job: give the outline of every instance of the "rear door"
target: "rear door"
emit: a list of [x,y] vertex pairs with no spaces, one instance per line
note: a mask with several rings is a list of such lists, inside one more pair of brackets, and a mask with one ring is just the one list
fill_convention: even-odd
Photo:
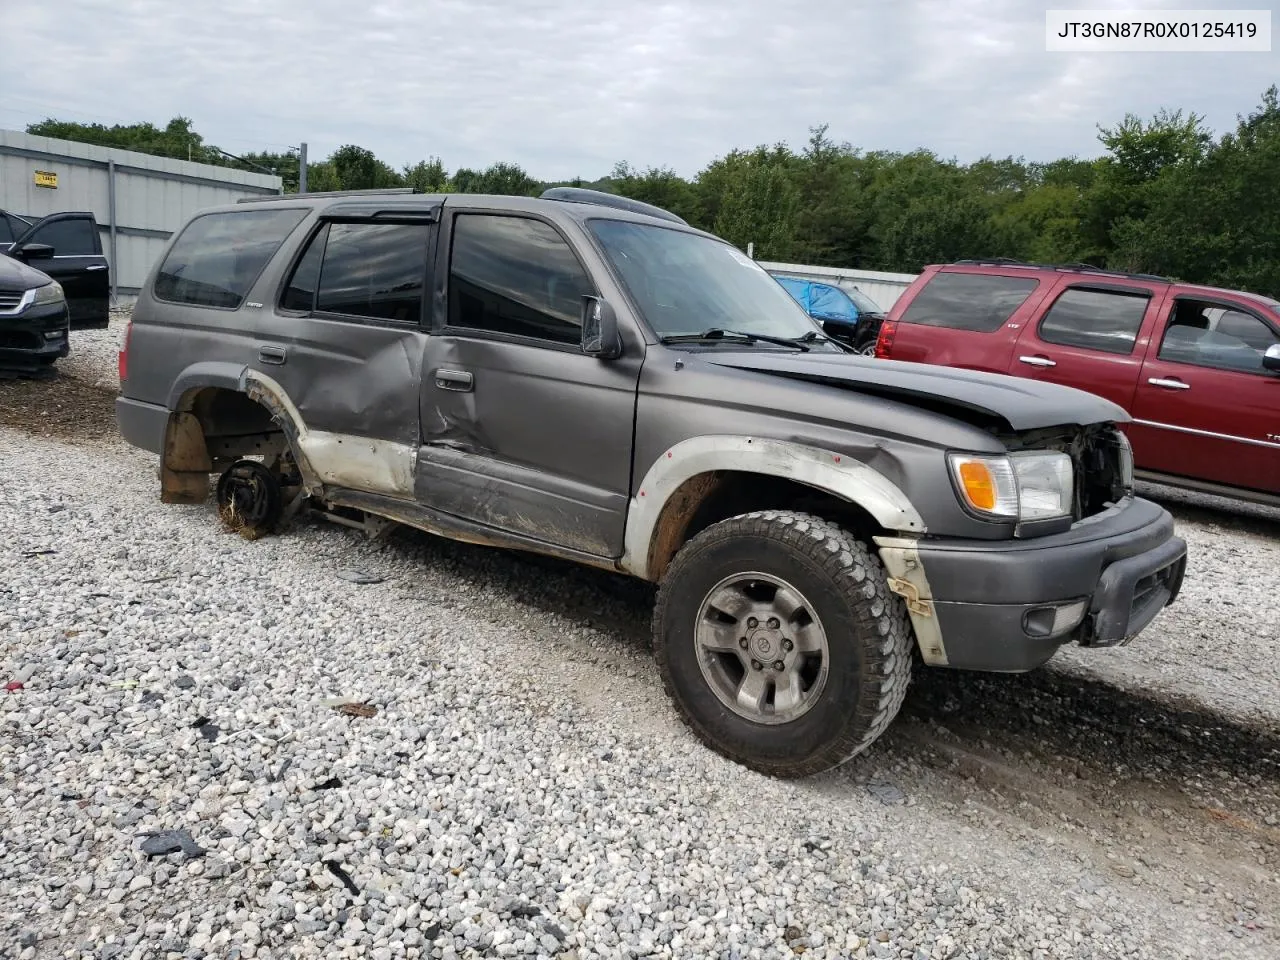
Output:
[[283,281],[266,291],[256,328],[257,352],[250,365],[283,387],[306,426],[305,454],[327,484],[409,500],[413,498],[414,463],[418,447],[422,356],[426,337],[424,306],[440,201],[424,201],[415,204],[397,203],[384,210],[375,202],[343,204],[328,208],[291,247]]
[[1170,323],[1153,339],[1139,377],[1134,404],[1135,420],[1149,438],[1144,444],[1134,443],[1135,466],[1141,470],[1155,471],[1224,485],[1280,494],[1280,375],[1263,369],[1262,357],[1267,348],[1280,342],[1280,322],[1244,304],[1179,295]]
[[[62,285],[67,297],[72,329],[105,328],[109,322],[110,281],[108,263],[104,255],[97,223],[92,214],[77,212],[51,215],[40,220],[17,238],[9,254],[48,274]],[[52,258],[24,256],[24,248],[33,244],[47,245],[53,248]]]
[[1006,374],[1017,333],[1033,313],[1051,285],[1026,271],[1010,268],[976,271],[940,270],[929,277],[904,306],[895,303],[886,322],[898,320],[892,341],[891,359],[921,362]]
[[1156,327],[1168,286],[1135,282],[1114,283],[1065,277],[1054,285],[1039,310],[1021,329],[1007,371],[1013,375],[1077,388],[1096,394],[1130,411],[1148,340]]

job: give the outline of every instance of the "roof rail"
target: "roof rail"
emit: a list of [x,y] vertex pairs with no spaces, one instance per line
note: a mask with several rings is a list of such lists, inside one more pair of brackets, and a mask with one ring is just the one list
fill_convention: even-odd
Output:
[[393,187],[391,188],[351,190],[323,191],[238,198],[237,203],[254,203],[266,201],[275,201],[305,198],[322,197],[376,196],[413,194],[415,190],[411,187]]
[[1157,275],[1108,269],[1081,262],[1067,263],[1047,263],[1024,261],[1013,258],[994,257],[990,258],[965,259],[953,261],[952,265],[1003,266],[1017,266],[1035,269],[1082,272],[1132,279],[1139,279],[1154,282],[1174,283],[1173,279]]
[[678,216],[660,207],[626,197],[584,188],[566,187],[553,187],[545,190],[540,194],[540,198],[565,202],[588,203],[611,207],[666,220],[688,226],[687,222]]

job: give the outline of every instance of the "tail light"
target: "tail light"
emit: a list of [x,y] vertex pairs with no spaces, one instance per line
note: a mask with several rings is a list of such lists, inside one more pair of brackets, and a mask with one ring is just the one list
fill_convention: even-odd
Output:
[[882,324],[878,334],[874,354],[877,359],[890,359],[893,344],[899,322],[886,320]]
[[123,347],[118,353],[118,372],[121,385],[123,385],[127,378],[128,362],[128,356],[133,326],[133,322],[131,318],[126,327],[124,338]]

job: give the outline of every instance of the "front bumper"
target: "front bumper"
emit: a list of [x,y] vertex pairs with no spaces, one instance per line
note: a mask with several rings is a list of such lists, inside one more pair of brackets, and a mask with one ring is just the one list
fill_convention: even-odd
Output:
[[19,315],[0,315],[0,369],[22,372],[44,368],[70,353],[69,334],[69,313],[65,303],[30,307]]
[[926,662],[955,668],[1004,672],[1026,671],[1044,664],[1067,642],[1093,647],[1127,643],[1149,626],[1161,610],[1177,598],[1185,572],[1188,546],[1174,534],[1173,517],[1158,504],[1132,497],[1120,505],[1076,525],[1065,533],[1027,540],[969,541],[879,539],[881,554],[891,575],[893,589],[905,596]]

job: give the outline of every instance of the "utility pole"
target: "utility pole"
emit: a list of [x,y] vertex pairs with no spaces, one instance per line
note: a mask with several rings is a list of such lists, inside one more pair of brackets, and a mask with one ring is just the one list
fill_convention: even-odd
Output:
[[304,142],[300,144],[299,163],[299,180],[298,193],[302,194],[307,192],[307,143]]

